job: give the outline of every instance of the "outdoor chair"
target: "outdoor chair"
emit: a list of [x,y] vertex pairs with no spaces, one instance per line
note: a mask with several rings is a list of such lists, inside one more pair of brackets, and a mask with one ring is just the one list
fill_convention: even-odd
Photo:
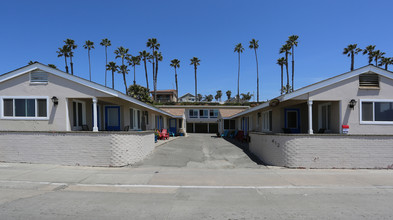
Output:
[[244,131],[238,131],[237,136],[236,134],[235,139],[239,141],[243,141],[244,137]]
[[237,136],[238,132],[238,130],[235,130],[235,131],[231,133],[230,138],[235,138]]
[[160,133],[160,138],[161,140],[168,139],[169,139],[169,134],[167,130],[168,129],[162,129],[162,131]]
[[322,128],[321,129],[320,128],[318,132],[316,133],[321,134],[325,133],[325,130],[327,129]]
[[229,130],[225,130],[223,134],[220,136],[224,137],[227,137],[229,133]]
[[171,131],[169,131],[169,136],[175,137],[175,133]]

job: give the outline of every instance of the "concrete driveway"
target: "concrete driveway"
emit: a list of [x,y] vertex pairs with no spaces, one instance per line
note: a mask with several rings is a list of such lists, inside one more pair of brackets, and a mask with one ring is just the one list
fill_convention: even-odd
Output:
[[222,138],[218,138],[213,134],[189,134],[189,137],[182,137],[159,146],[155,150],[152,155],[151,155],[143,161],[132,166],[139,167],[158,166],[179,167],[202,168],[266,168],[259,161],[251,156],[251,158],[239,147],[229,142]]

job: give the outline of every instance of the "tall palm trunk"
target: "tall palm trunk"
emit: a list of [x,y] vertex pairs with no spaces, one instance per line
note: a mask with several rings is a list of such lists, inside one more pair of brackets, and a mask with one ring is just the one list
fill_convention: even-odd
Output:
[[176,97],[177,103],[179,101],[178,98],[178,84],[177,77],[176,66],[175,68],[175,76],[176,90]]
[[112,89],[114,89],[114,70],[112,70]]
[[354,53],[352,50],[351,55],[351,71],[355,70],[354,69]]
[[[107,85],[107,73],[106,67],[105,69],[105,88]],[[105,46],[105,51],[106,59],[106,63],[105,67],[107,66],[107,46]]]
[[385,70],[388,70],[388,63],[385,63]]
[[135,69],[135,65],[133,66],[134,72],[134,79],[133,84],[136,85],[136,78]]
[[155,73],[154,88],[154,93],[156,98],[157,83],[158,71],[158,53],[155,59],[156,60],[155,65]]
[[237,102],[240,102],[239,88],[240,80],[240,51],[238,54],[238,62],[239,60],[238,67],[238,78],[237,93]]
[[292,89],[290,90],[294,91],[294,44],[292,47]]
[[288,52],[287,50],[285,55],[286,57],[285,65],[286,65],[287,82],[287,87],[286,85],[287,89],[286,87],[286,93],[289,93],[289,86],[290,88],[289,79],[288,64]]
[[254,48],[256,60],[257,74],[257,103],[259,103],[259,77],[258,68],[258,64],[257,53],[256,48]]
[[73,74],[73,68],[72,55],[70,55],[70,61],[71,71],[72,76]]
[[283,93],[283,64],[279,65],[281,66],[281,87],[280,90],[282,96]]
[[149,90],[148,76],[147,67],[146,57],[144,57],[144,63],[145,73],[146,79],[147,89]]
[[155,78],[155,68],[154,57],[153,59],[152,67],[153,71],[153,92],[154,90],[153,95],[154,101],[156,101],[156,96],[155,81],[156,81]]
[[378,66],[378,59],[379,58],[375,57],[375,66]]
[[90,55],[90,47],[88,51],[89,67],[89,78],[91,82],[91,68]]
[[123,77],[125,88],[126,94],[128,95],[127,87],[125,74],[123,70]]
[[65,64],[66,72],[69,73],[68,68],[68,66],[66,56],[64,56],[65,58]]
[[198,100],[197,89],[197,68],[196,64],[194,64],[195,78],[195,99]]

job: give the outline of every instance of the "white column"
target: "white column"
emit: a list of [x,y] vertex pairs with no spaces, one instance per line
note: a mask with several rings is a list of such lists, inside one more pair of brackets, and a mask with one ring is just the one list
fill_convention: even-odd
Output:
[[312,124],[313,126],[312,119],[312,106],[313,102],[312,100],[308,100],[308,113],[309,129],[308,133],[310,134],[314,134],[313,133]]
[[97,109],[97,98],[94,97],[92,100],[93,100],[93,130],[94,132],[98,132],[98,124]]

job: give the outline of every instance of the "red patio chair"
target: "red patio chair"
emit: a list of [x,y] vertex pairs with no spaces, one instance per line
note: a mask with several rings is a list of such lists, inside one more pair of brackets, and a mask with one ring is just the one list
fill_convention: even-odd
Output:
[[168,129],[162,129],[161,133],[160,134],[160,139],[169,139],[169,134],[167,130]]
[[243,141],[244,137],[244,131],[238,131],[237,135],[236,135],[235,139],[239,141]]

